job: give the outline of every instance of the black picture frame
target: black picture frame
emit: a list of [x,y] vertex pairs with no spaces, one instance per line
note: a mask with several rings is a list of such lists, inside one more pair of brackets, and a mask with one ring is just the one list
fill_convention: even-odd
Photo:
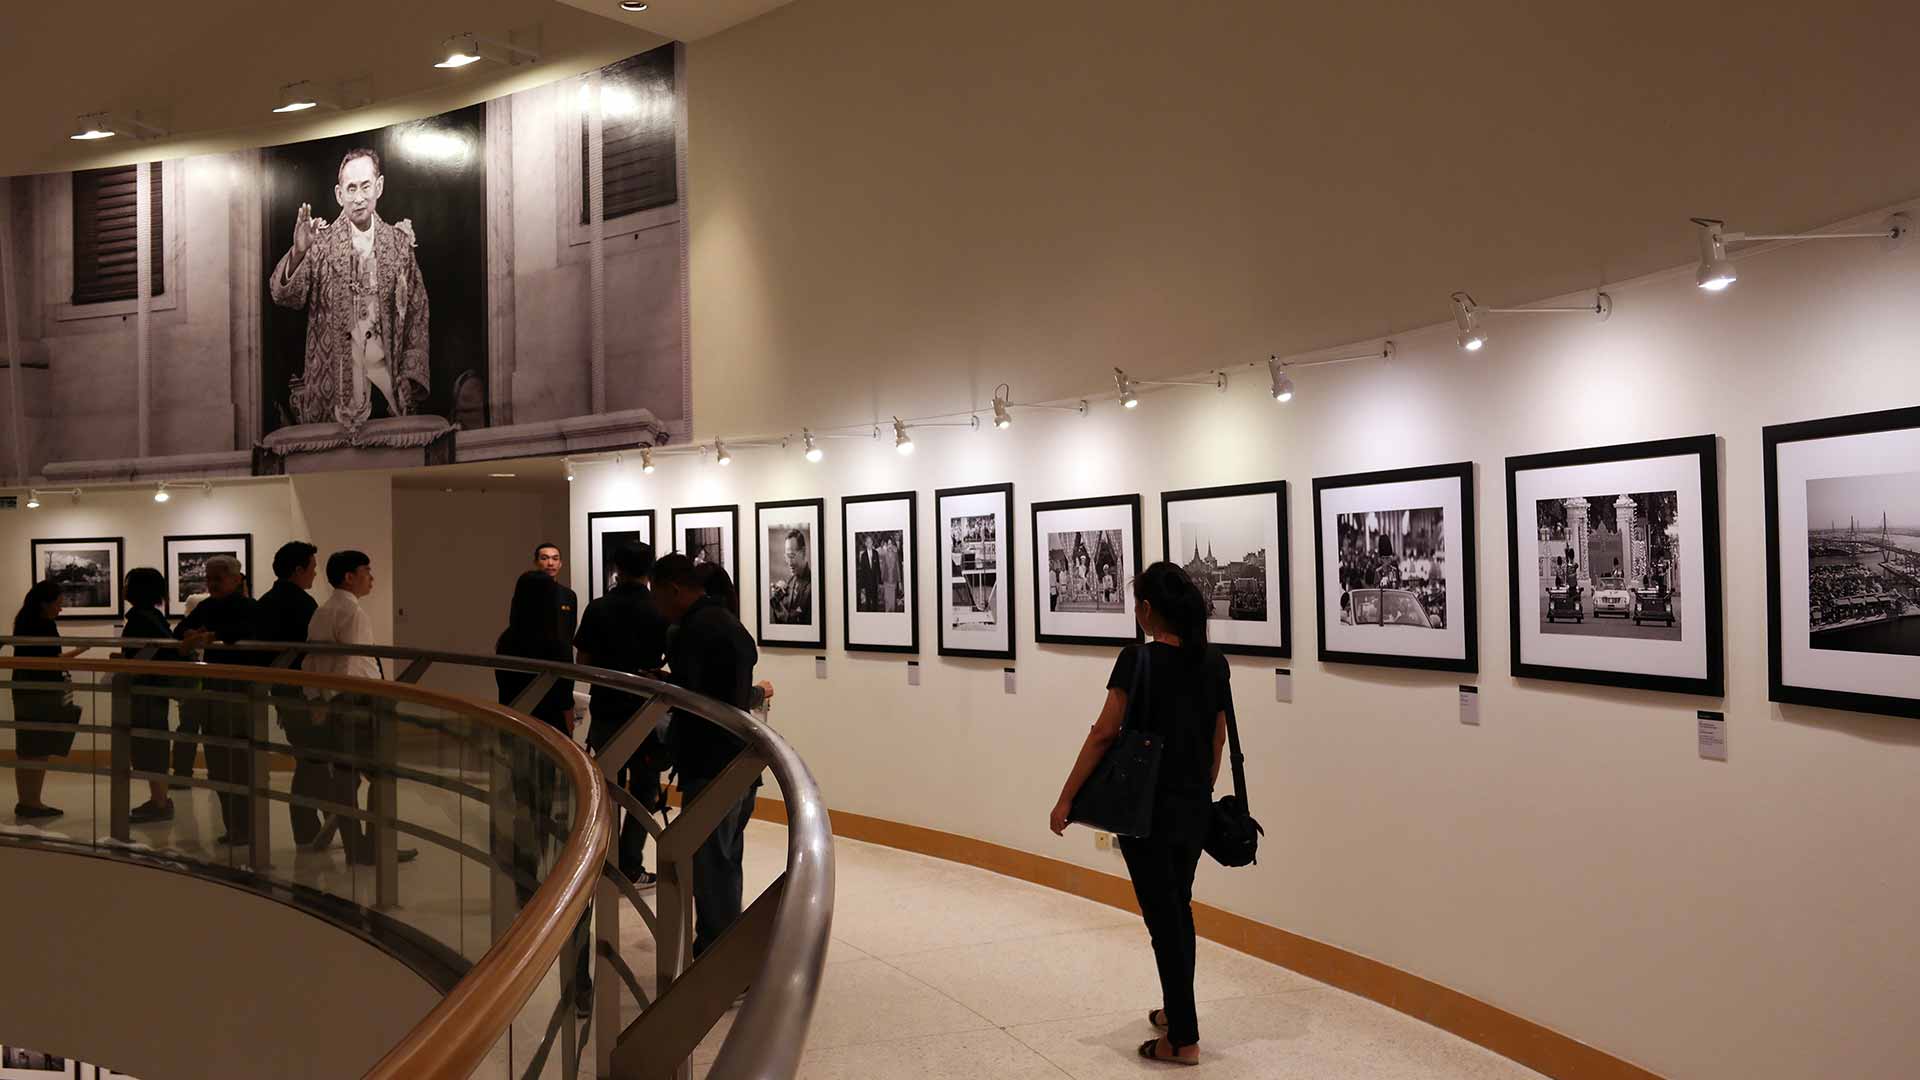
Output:
[[[1515,678],[1543,679],[1649,691],[1723,697],[1725,693],[1722,551],[1721,547],[1718,436],[1709,434],[1509,457],[1505,460],[1511,672]],[[1517,505],[1517,481],[1522,472],[1596,464],[1686,456],[1697,457],[1704,584],[1701,606],[1706,674],[1700,678],[1534,663],[1524,660],[1522,622],[1537,615],[1537,597],[1521,597],[1520,523],[1536,521],[1534,510]]]
[[740,579],[740,549],[739,526],[740,506],[736,504],[715,505],[672,508],[670,514],[670,541],[667,550],[692,555],[680,548],[680,518],[684,515],[724,514],[728,516],[732,547],[730,564],[726,569],[735,584],[736,591],[745,588]]
[[[935,548],[934,571],[940,583],[937,593],[937,654],[946,657],[1005,660],[1015,660],[1017,648],[1017,615],[1016,590],[1017,525],[1014,483],[1010,482],[935,489]],[[996,566],[994,588],[1005,615],[1006,649],[967,648],[949,644],[948,628],[954,621],[949,614],[952,604],[952,585],[941,558],[947,519],[946,502],[951,498],[998,495],[1001,499],[999,515],[1005,526],[1005,535],[996,538]]]
[[1290,577],[1289,497],[1287,481],[1273,481],[1168,491],[1161,494],[1161,531],[1163,559],[1178,563],[1172,544],[1169,509],[1172,503],[1252,496],[1271,495],[1275,501],[1277,549],[1267,557],[1277,561],[1278,599],[1278,618],[1274,621],[1281,631],[1281,644],[1274,646],[1221,642],[1213,642],[1224,654],[1291,659],[1293,642]]
[[901,568],[901,579],[908,584],[906,612],[910,630],[910,643],[903,645],[863,642],[856,639],[853,622],[856,606],[857,583],[843,565],[843,648],[848,651],[911,655],[920,653],[920,582],[917,538],[918,504],[916,491],[906,491],[841,497],[842,534],[845,544],[843,559],[851,559],[857,556],[855,536],[848,519],[848,508],[855,505],[904,502],[906,510],[905,542],[902,553],[906,564]]
[[[825,534],[824,498],[755,502],[755,545],[757,566],[756,584],[761,585],[756,590],[756,639],[761,647],[797,649],[819,651],[826,648],[828,620],[826,574],[830,549]],[[815,537],[810,563],[813,579],[810,586],[816,607],[819,630],[818,636],[804,639],[768,638],[770,591],[760,579],[771,578],[766,556],[759,548],[765,539],[764,515],[768,510],[810,508],[814,513]]]
[[184,618],[186,614],[184,601],[180,597],[175,545],[179,543],[236,541],[251,594],[258,596],[265,591],[258,580],[253,554],[253,538],[251,533],[231,534],[191,534],[169,535],[163,537],[163,573],[166,584],[166,596],[163,612],[170,620]]
[[588,601],[605,596],[607,579],[604,554],[601,550],[602,545],[595,532],[595,521],[620,518],[644,518],[647,522],[648,542],[659,552],[656,512],[652,509],[601,511],[589,512],[587,534],[589,549]]
[[1122,507],[1129,511],[1131,532],[1129,547],[1132,560],[1132,571],[1122,566],[1120,587],[1123,592],[1128,589],[1131,577],[1141,571],[1141,496],[1136,494],[1035,502],[1030,507],[1030,533],[1035,550],[1033,575],[1035,614],[1035,642],[1041,644],[1106,646],[1137,644],[1145,639],[1136,619],[1127,616],[1131,632],[1123,635],[1064,634],[1046,631],[1047,609],[1043,586],[1048,558],[1042,546],[1046,533],[1041,529],[1040,519],[1043,514],[1077,510]]
[[1788,684],[1784,673],[1782,627],[1782,591],[1779,480],[1779,451],[1784,444],[1920,429],[1920,407],[1908,407],[1766,426],[1762,430],[1767,578],[1769,700],[1777,703],[1808,706],[1920,720],[1920,694],[1910,697]]
[[75,613],[64,613],[57,618],[62,622],[116,621],[124,618],[125,612],[123,581],[126,570],[124,537],[95,537],[67,538],[31,538],[29,581],[36,584],[41,580],[40,569],[42,548],[60,545],[89,545],[112,548],[113,554],[108,583],[110,601],[109,605],[89,605],[86,610]]
[[[1453,463],[1314,478],[1313,483],[1315,598],[1318,657],[1322,662],[1359,664],[1420,670],[1478,673],[1477,559],[1475,537],[1477,526],[1474,504],[1474,462]],[[1460,501],[1462,549],[1460,561],[1462,599],[1463,657],[1405,655],[1330,649],[1327,645],[1327,597],[1325,593],[1325,544],[1323,534],[1323,496],[1328,490],[1447,479],[1457,481]]]

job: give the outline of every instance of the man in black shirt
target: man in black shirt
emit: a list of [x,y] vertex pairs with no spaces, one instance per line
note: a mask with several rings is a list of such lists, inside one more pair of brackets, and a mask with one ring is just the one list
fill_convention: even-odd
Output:
[[[208,663],[256,666],[271,663],[272,655],[210,648],[211,643],[256,640],[259,636],[259,604],[245,593],[245,579],[238,561],[231,556],[219,555],[208,560],[205,567],[208,596],[178,626],[174,632],[190,649],[205,650]],[[229,701],[191,702],[201,717],[200,729],[209,736],[244,739],[252,736],[246,703]],[[208,744],[203,747],[209,779],[245,786],[251,785],[251,751]],[[218,796],[226,832],[215,843],[238,846],[250,843],[251,799],[244,795],[220,792]],[[208,678],[205,690],[245,695],[249,684]]]
[[565,640],[570,641],[575,637],[581,615],[576,593],[569,586],[559,582],[559,574],[563,565],[560,547],[554,543],[544,542],[537,546],[535,554],[535,567],[556,582],[562,634]]
[[[618,578],[614,587],[588,606],[574,641],[578,663],[630,674],[654,672],[664,663],[669,624],[656,607],[647,579],[654,566],[653,548],[644,542],[633,542],[616,549],[613,559]],[[595,753],[602,749],[645,702],[643,698],[596,685],[590,689],[590,724],[586,742]],[[648,736],[617,780],[649,811],[657,809],[660,793],[661,749],[657,736]],[[618,866],[623,874],[642,888],[655,884],[655,876],[645,870],[643,861],[647,835],[643,823],[629,814],[620,834]]]
[[[309,543],[294,540],[276,551],[272,566],[276,583],[258,602],[257,640],[304,644],[317,604],[309,594],[317,574],[317,548]],[[324,724],[317,723],[299,687],[275,686],[269,691],[289,743],[297,749],[318,750],[337,749]],[[292,794],[321,800],[334,799],[332,768],[328,763],[296,755],[291,785]],[[290,803],[288,809],[293,837],[304,848],[316,838],[321,828],[320,814],[313,808]]]
[[[742,709],[752,708],[756,697],[752,675],[758,654],[753,639],[725,604],[707,595],[689,558],[676,554],[660,558],[653,571],[656,604],[677,626],[667,648],[670,677],[675,684]],[[694,955],[703,954],[739,917],[742,903],[744,822],[753,809],[751,792],[741,798],[694,853],[692,890],[695,902]],[[690,805],[742,749],[741,741],[725,730],[698,717],[676,714],[672,724],[671,742],[684,801]]]

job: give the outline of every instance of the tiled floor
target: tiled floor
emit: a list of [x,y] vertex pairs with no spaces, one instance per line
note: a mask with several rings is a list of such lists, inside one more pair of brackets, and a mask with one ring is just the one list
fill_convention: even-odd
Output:
[[[1136,916],[992,873],[854,841],[836,842],[837,893],[832,946],[801,1074],[807,1080],[908,1080],[1066,1078],[1096,1080],[1168,1071],[1136,1057],[1135,1046],[1152,1034],[1143,1014],[1160,1003],[1150,950]],[[1440,1030],[1268,963],[1201,941],[1197,978],[1205,1064],[1187,1076],[1313,1080],[1508,1080],[1538,1075]],[[484,875],[452,853],[423,842],[420,861],[402,869],[406,918],[476,956],[489,935]],[[355,895],[367,890],[366,874],[341,866],[340,855],[293,854],[283,809],[274,807],[276,861],[280,875]],[[545,1031],[558,991],[557,973],[548,978],[482,1076],[521,1076]],[[209,793],[191,792],[174,824],[144,830],[146,843],[203,857],[226,854],[212,845],[218,818]],[[52,831],[77,838],[91,835],[105,803],[88,778],[53,776],[48,799],[69,809]],[[402,786],[402,811],[454,835],[484,834],[484,822],[443,792]],[[755,896],[783,869],[787,834],[778,826],[755,822],[747,831],[747,892]],[[651,991],[653,944],[636,916],[621,923],[625,958]],[[704,1076],[729,1028],[730,1013],[695,1053],[695,1077]],[[623,993],[623,1017],[631,1021],[639,1006]],[[554,1059],[541,1075],[562,1075]]]

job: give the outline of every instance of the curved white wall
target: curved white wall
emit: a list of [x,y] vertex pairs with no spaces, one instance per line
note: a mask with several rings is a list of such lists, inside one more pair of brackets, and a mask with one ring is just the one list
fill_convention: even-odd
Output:
[[[1158,491],[1280,478],[1292,482],[1295,704],[1275,704],[1270,662],[1234,661],[1254,808],[1269,830],[1258,868],[1231,872],[1204,865],[1199,898],[1443,983],[1667,1076],[1713,1080],[1910,1075],[1920,1068],[1920,1032],[1909,1019],[1920,990],[1920,931],[1911,914],[1920,874],[1911,825],[1920,809],[1920,724],[1767,702],[1760,426],[1920,402],[1920,245],[1889,256],[1872,243],[1799,246],[1742,261],[1740,285],[1720,297],[1693,289],[1690,269],[1615,287],[1612,320],[1492,317],[1493,344],[1476,356],[1456,350],[1450,325],[1399,336],[1399,359],[1305,371],[1297,400],[1283,409],[1266,397],[1264,369],[1239,373],[1229,394],[1182,390],[1150,394],[1133,414],[1106,403],[1090,417],[1022,413],[1011,432],[920,431],[913,458],[864,442],[830,442],[825,463],[809,467],[796,451],[739,450],[729,470],[678,457],[644,478],[634,464],[578,467],[573,499],[574,566],[584,566],[587,511],[655,507],[663,531],[671,507],[739,501],[746,532],[756,498],[828,497],[829,679],[815,681],[811,653],[765,649],[761,672],[779,685],[773,720],[810,763],[832,807],[973,836],[1123,874],[1082,830],[1054,839],[1044,819],[1099,699],[1112,651],[1034,645],[1029,501],[1130,492],[1144,495],[1145,551],[1159,552]],[[1722,436],[1728,697],[1722,701],[1517,680],[1509,676],[1503,460],[1508,455],[1702,433]],[[1461,460],[1477,461],[1482,727],[1458,724],[1453,677],[1314,661],[1310,480],[1326,474]],[[1012,480],[1018,503],[1019,695],[1004,697],[997,662],[938,659],[932,605],[922,606],[923,686],[908,688],[902,659],[853,657],[840,651],[839,496],[911,488],[921,493],[921,558],[929,557],[935,487]],[[1731,761],[1720,765],[1696,757],[1694,709],[1723,707],[1729,716]],[[924,368],[922,394],[966,407],[965,373]],[[743,542],[742,578],[754,580],[754,544]]]
[[151,1080],[201,1080],[212,1077],[336,1078],[361,1075],[439,1002],[438,992],[404,965],[356,936],[278,902],[188,875],[95,857],[0,845],[0,881],[4,883],[5,917],[0,919],[0,956],[6,957],[0,985],[0,1031],[8,1043],[100,1063]]

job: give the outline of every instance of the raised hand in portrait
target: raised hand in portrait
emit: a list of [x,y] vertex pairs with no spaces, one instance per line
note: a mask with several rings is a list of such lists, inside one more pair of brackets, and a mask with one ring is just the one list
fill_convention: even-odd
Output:
[[309,203],[302,203],[298,210],[293,241],[293,249],[296,260],[302,259],[316,238],[320,225],[319,220],[313,217]]

